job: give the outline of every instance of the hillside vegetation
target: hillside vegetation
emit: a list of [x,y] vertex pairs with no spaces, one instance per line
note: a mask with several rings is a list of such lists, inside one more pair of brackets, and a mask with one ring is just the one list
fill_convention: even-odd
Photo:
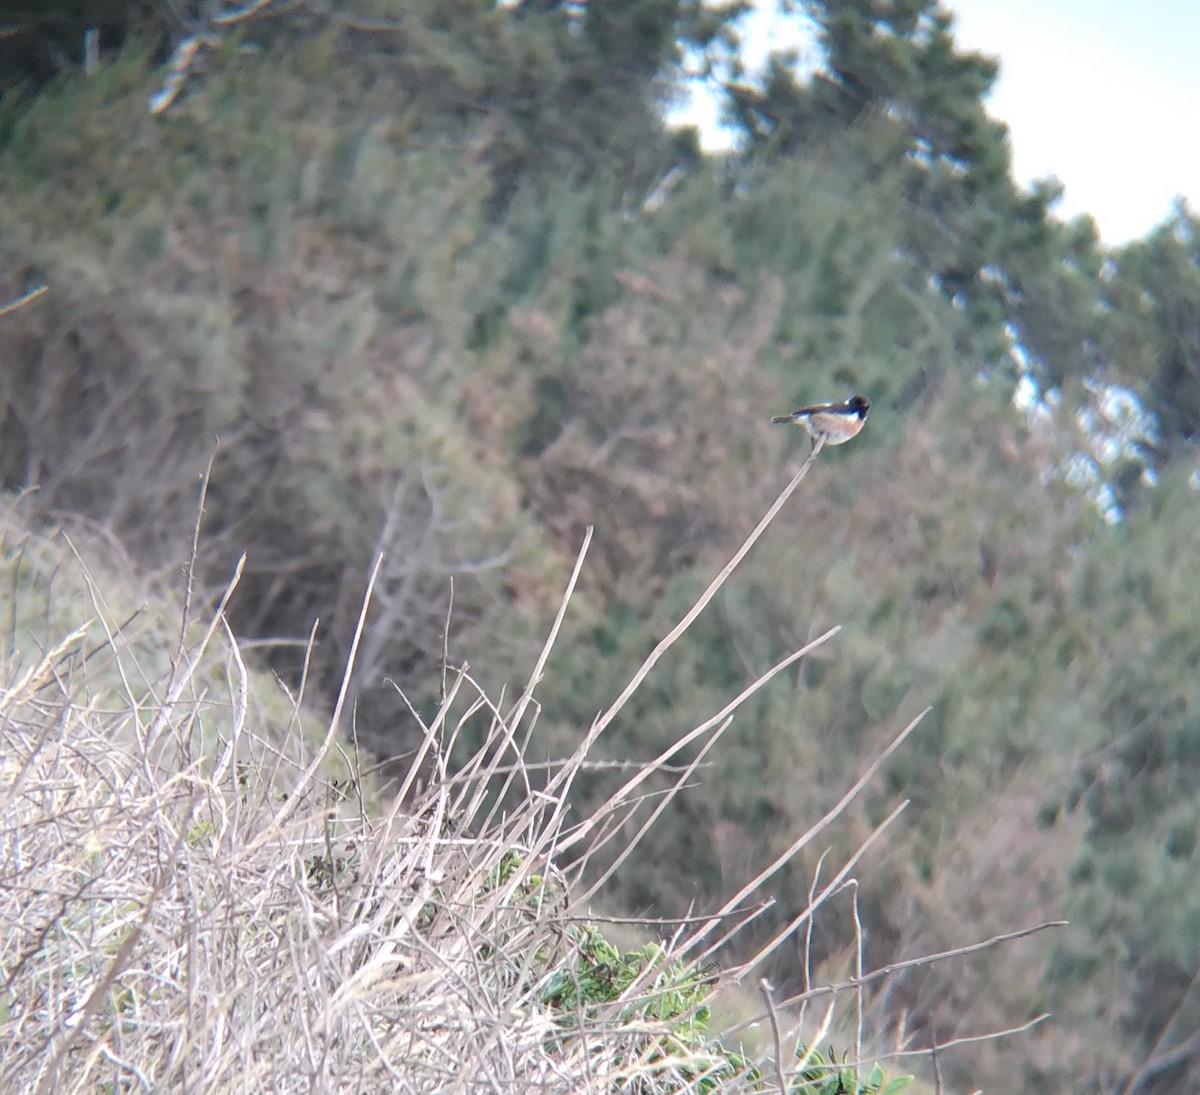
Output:
[[[592,817],[641,765],[640,812],[557,861],[621,912],[673,917],[719,909],[822,818],[911,718],[932,709],[852,807],[770,879],[765,907],[715,956],[727,969],[756,954],[780,999],[877,969],[1062,918],[1071,925],[954,962],[923,964],[873,980],[862,998],[861,1035],[872,1046],[924,1049],[1052,1018],[1012,1037],[957,1044],[936,1056],[945,1089],[1159,1093],[1187,1090],[1200,1076],[1200,884],[1195,862],[1200,825],[1200,584],[1194,580],[1196,432],[1200,422],[1200,233],[1186,207],[1145,239],[1106,253],[1089,219],[1056,220],[1052,182],[1024,193],[1012,182],[1006,134],[982,106],[997,67],[956,47],[946,13],[926,0],[812,2],[827,70],[805,79],[781,60],[754,86],[729,68],[734,12],[681,1],[427,3],[328,14],[306,3],[220,25],[168,109],[149,112],[180,30],[157,4],[105,29],[94,73],[58,61],[71,24],[21,23],[31,65],[0,106],[0,301],[45,283],[47,293],[0,318],[0,487],[23,492],[29,525],[96,529],[148,588],[178,587],[192,549],[199,481],[213,460],[194,565],[196,619],[212,619],[243,552],[247,558],[224,614],[252,673],[268,670],[327,716],[346,685],[341,729],[398,784],[419,764],[408,798],[441,779],[425,740],[458,665],[500,711],[522,694],[589,526],[592,542],[526,724],[529,794],[536,797],[789,482],[805,442],[768,421],[795,402],[868,393],[873,414],[855,444],[823,452],[756,547],[594,742],[561,800],[574,816]],[[717,157],[660,119],[685,62],[725,74],[737,150]],[[710,750],[699,740],[657,767],[654,759],[779,663],[837,624],[842,630],[746,698]],[[812,924],[791,931],[818,891],[905,799],[909,802]],[[496,731],[485,704],[447,744],[448,771],[465,770]],[[89,609],[35,633],[44,652],[98,613]],[[345,682],[368,576],[381,553],[370,605]],[[510,783],[487,792],[511,810],[527,799]]]

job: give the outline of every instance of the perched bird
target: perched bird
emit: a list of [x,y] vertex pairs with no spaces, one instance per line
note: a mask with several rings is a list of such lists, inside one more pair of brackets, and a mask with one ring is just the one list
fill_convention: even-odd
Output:
[[772,417],[772,423],[792,423],[802,426],[810,436],[814,446],[819,439],[829,445],[838,445],[847,442],[861,430],[869,410],[869,402],[864,396],[856,395],[847,401],[814,405],[800,408],[787,415]]

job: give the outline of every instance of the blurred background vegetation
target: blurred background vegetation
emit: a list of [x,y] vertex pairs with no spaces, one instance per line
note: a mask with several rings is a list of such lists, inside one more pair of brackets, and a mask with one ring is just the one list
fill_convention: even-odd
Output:
[[[1014,1024],[1046,1008],[1054,1019],[1020,1038],[951,1050],[941,1062],[945,1081],[998,1090],[1154,1093],[1193,1090],[1200,1081],[1200,600],[1196,446],[1200,420],[1200,222],[1184,207],[1144,239],[1106,251],[1090,219],[1058,220],[1053,181],[1023,191],[1013,182],[1006,129],[984,110],[997,63],[955,46],[951,19],[933,0],[809,0],[826,65],[812,76],[778,56],[760,81],[743,80],[736,61],[739,4],[687,0],[361,1],[351,15],[314,3],[248,5],[239,18],[211,3],[6,5],[0,42],[0,302],[45,283],[47,295],[0,320],[0,488],[25,491],[44,521],[88,521],[112,534],[143,574],[175,580],[190,544],[199,477],[217,446],[204,530],[201,576],[216,591],[248,551],[234,622],[283,680],[295,681],[313,620],[322,620],[312,682],[330,690],[338,681],[374,552],[387,554],[356,678],[358,737],[383,758],[402,756],[416,733],[389,681],[423,704],[435,699],[453,578],[449,653],[496,689],[527,674],[586,525],[598,526],[582,587],[547,673],[533,753],[562,755],[682,612],[784,484],[799,439],[766,423],[795,401],[868,393],[875,410],[856,444],[827,454],[762,544],[600,746],[615,760],[646,759],[784,655],[836,622],[842,635],[749,703],[696,787],[618,872],[607,898],[634,913],[712,907],[832,805],[867,756],[925,704],[934,710],[851,827],[830,837],[849,848],[903,796],[913,800],[903,831],[864,863],[862,897],[869,966],[899,961],[1062,915],[1072,926],[966,968],[926,967],[879,990],[869,1017],[879,1038],[919,1046]],[[719,155],[662,121],[688,69],[716,72],[737,143]],[[790,875],[763,938],[804,904],[819,848]],[[817,926],[823,976],[845,972],[850,918]],[[189,47],[191,63],[165,110],[148,109]],[[800,949],[777,955],[773,982],[797,985]],[[599,774],[577,791],[583,804],[606,792]]]

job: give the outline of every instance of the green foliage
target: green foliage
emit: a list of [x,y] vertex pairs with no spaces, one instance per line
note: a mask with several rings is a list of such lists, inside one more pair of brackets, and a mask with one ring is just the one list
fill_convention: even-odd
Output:
[[1158,426],[1157,436],[1132,437],[1137,454],[1152,467],[1162,468],[1176,459],[1187,460],[1188,445],[1200,428],[1200,389],[1197,385],[1196,331],[1200,328],[1200,220],[1181,205],[1167,222],[1144,239],[1128,244],[1113,255],[1105,272],[1103,296],[1112,317],[1106,326],[1107,350],[1119,378],[1131,382],[1146,408],[1153,414]]
[[[731,88],[733,111],[748,139],[748,157],[807,157],[814,144],[854,149],[868,171],[893,171],[904,199],[897,209],[896,226],[904,253],[960,315],[951,332],[942,324],[943,338],[952,353],[969,347],[969,358],[1014,370],[1012,331],[1021,348],[1020,364],[1048,388],[1092,373],[1098,365],[1092,338],[1100,320],[1098,276],[1102,259],[1094,226],[1087,218],[1065,227],[1049,214],[1060,192],[1053,182],[1037,184],[1023,195],[1012,181],[1006,128],[987,114],[985,100],[999,71],[995,59],[958,49],[952,34],[952,15],[936,0],[816,0],[808,6],[818,29],[828,71],[803,82],[777,59],[760,86]],[[928,368],[934,378],[949,371],[953,362]]]
[[[44,501],[112,523],[134,551],[178,552],[194,501],[190,488],[216,437],[224,439],[209,492],[209,529],[238,527],[238,549],[251,552],[245,594],[233,607],[244,633],[304,634],[315,605],[345,596],[347,620],[331,620],[332,643],[317,675],[336,674],[381,518],[392,513],[390,551],[416,552],[430,585],[406,611],[406,630],[391,637],[390,665],[410,664],[441,647],[445,571],[508,554],[538,554],[516,512],[517,498],[501,462],[490,485],[473,445],[462,445],[476,379],[465,355],[478,316],[494,311],[503,239],[484,228],[487,179],[449,147],[412,148],[405,127],[369,121],[342,127],[335,98],[321,127],[297,108],[301,85],[294,64],[237,67],[163,122],[152,120],[128,88],[145,79],[143,56],[112,65],[122,77],[61,89],[66,102],[36,100],[12,130],[5,157],[24,168],[7,174],[6,241],[14,267],[32,262],[55,287],[44,308],[18,314],[6,328],[5,405],[10,426],[0,465],[13,486],[34,466]],[[139,172],[122,160],[135,146],[112,139],[111,127],[86,120],[137,116]],[[274,583],[283,534],[308,581],[285,592]],[[222,581],[234,561],[219,552],[202,560],[201,574]],[[87,245],[62,247],[61,234],[98,223]],[[487,603],[461,591],[458,605],[469,617],[484,613]],[[355,289],[335,273],[338,267],[370,272],[370,280]],[[61,118],[85,119],[68,148]],[[58,349],[55,363],[32,355],[48,340]],[[130,465],[157,468],[151,479],[125,474]],[[119,202],[105,196],[116,178],[126,187]],[[359,413],[379,405],[393,409],[386,419]],[[69,379],[82,367],[91,381],[81,388]],[[294,313],[278,306],[286,299],[304,302]],[[431,215],[436,201],[448,219]]]
[[[596,747],[612,766],[652,758],[775,662],[838,622],[843,633],[755,696],[610,889],[629,908],[708,905],[733,892],[842,796],[851,774],[925,703],[935,710],[827,845],[845,853],[903,797],[906,829],[872,860],[860,910],[879,963],[1065,914],[1076,923],[1062,943],[987,974],[987,993],[972,993],[960,969],[895,979],[878,1032],[903,1013],[909,1034],[1003,1028],[1034,998],[1054,1005],[1057,1027],[1031,1036],[1030,1056],[1089,1062],[1029,1079],[1024,1090],[1086,1090],[1098,1075],[1132,1076],[1163,1035],[1200,1024],[1188,992],[1197,935],[1197,659],[1194,504],[1196,221],[1185,209],[1152,237],[1105,257],[1090,222],[1058,223],[1053,183],[1020,193],[1009,178],[1005,132],[982,108],[995,63],[956,48],[946,13],[930,2],[816,4],[831,71],[806,81],[778,62],[760,87],[732,91],[747,148],[700,162],[664,132],[656,114],[685,44],[718,54],[739,5],[423,2],[388,32],[331,24],[222,40],[171,112],[152,119],[145,98],[160,82],[154,37],[132,38],[87,80],[64,76],[0,109],[0,301],[45,281],[47,297],[0,320],[0,482],[40,492],[30,503],[42,520],[66,512],[111,531],[144,568],[175,566],[189,546],[198,480],[219,437],[205,515],[199,596],[220,591],[244,549],[250,558],[230,615],[240,635],[289,642],[270,664],[329,698],[339,680],[374,552],[385,552],[353,692],[359,741],[392,757],[419,732],[396,718],[395,680],[424,712],[441,686],[443,646],[489,683],[520,689],[586,526],[597,526],[577,596],[548,667],[533,749],[563,757],[767,507],[803,441],[765,421],[792,403],[866,391],[875,409],[855,445],[827,452],[774,528]],[[566,1017],[632,993],[647,1017],[688,1029],[701,989],[649,950],[622,952],[581,931],[572,967],[546,989]],[[1122,460],[1101,466],[1126,520],[1110,529],[1069,482],[1081,452],[1074,414],[1106,380],[1128,384],[1158,424],[1125,429]],[[825,846],[807,850],[744,945],[766,938],[804,907]],[[849,917],[817,924],[808,961],[832,978],[852,938]],[[1019,421],[1009,402],[1018,368],[1059,394],[1060,412]],[[527,913],[550,892],[512,857],[483,889],[508,886]],[[1011,1085],[1011,1064],[985,1051],[957,1066],[960,1084]],[[612,767],[579,774],[576,806],[600,802],[615,780]],[[690,171],[657,206],[645,198],[675,161]],[[801,956],[791,949],[771,972],[780,985],[799,983]],[[346,864],[314,856],[311,881],[332,885]],[[698,1089],[741,1067],[715,1053]],[[692,1054],[711,1052],[697,1031],[675,1034]],[[301,648],[317,616],[323,620],[311,661]],[[646,787],[653,800],[676,777],[661,772]],[[590,864],[603,870],[619,851],[616,840]]]
[[[644,1064],[652,1071],[657,1061],[686,1060],[682,1073],[687,1090],[707,1093],[728,1090],[763,1092],[775,1090],[775,1077],[766,1074],[742,1054],[725,1049],[710,1039],[707,980],[700,972],[668,959],[662,945],[651,942],[636,950],[623,953],[591,925],[568,930],[575,956],[573,966],[556,971],[546,982],[540,999],[561,1015],[560,1021],[569,1031],[610,1004],[622,1005],[621,1020],[667,1025],[671,1034]],[[858,1079],[858,1068],[839,1066],[832,1048],[827,1058],[814,1048],[797,1047],[788,1072],[789,1090],[817,1095],[893,1095],[905,1089],[912,1077],[900,1076],[888,1081],[880,1065],[874,1065],[865,1079]],[[656,1090],[677,1090],[672,1086]]]

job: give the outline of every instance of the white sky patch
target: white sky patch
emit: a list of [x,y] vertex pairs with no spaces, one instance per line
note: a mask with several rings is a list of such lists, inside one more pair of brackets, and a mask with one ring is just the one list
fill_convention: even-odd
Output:
[[[764,69],[770,53],[794,50],[799,54],[802,70],[817,63],[818,53],[814,34],[808,20],[799,14],[785,15],[779,10],[776,0],[757,0],[755,11],[741,22],[742,45],[741,56],[750,77]],[[694,125],[699,128],[704,147],[711,150],[725,150],[733,144],[734,134],[722,125],[720,109],[711,89],[702,81],[693,81],[688,93],[677,106],[667,112],[666,118],[670,125]]]
[[803,59],[813,57],[817,50],[814,33],[807,20],[799,14],[783,15],[774,0],[758,0],[755,15],[746,21],[743,30],[743,59],[752,72],[764,67],[770,53],[791,49],[797,50]]
[[1200,109],[1200,4],[1193,0],[1149,0],[1135,5],[1123,0],[951,0],[946,6],[955,14],[954,35],[958,46],[1000,56],[1001,73],[988,104],[991,114],[1010,125],[1016,179],[1021,185],[1054,174],[1066,188],[1057,212],[1065,218],[1089,211],[1095,218],[1104,241],[1112,246],[1142,235],[1169,216],[1176,197],[1200,198],[1200,142],[1195,137]]

